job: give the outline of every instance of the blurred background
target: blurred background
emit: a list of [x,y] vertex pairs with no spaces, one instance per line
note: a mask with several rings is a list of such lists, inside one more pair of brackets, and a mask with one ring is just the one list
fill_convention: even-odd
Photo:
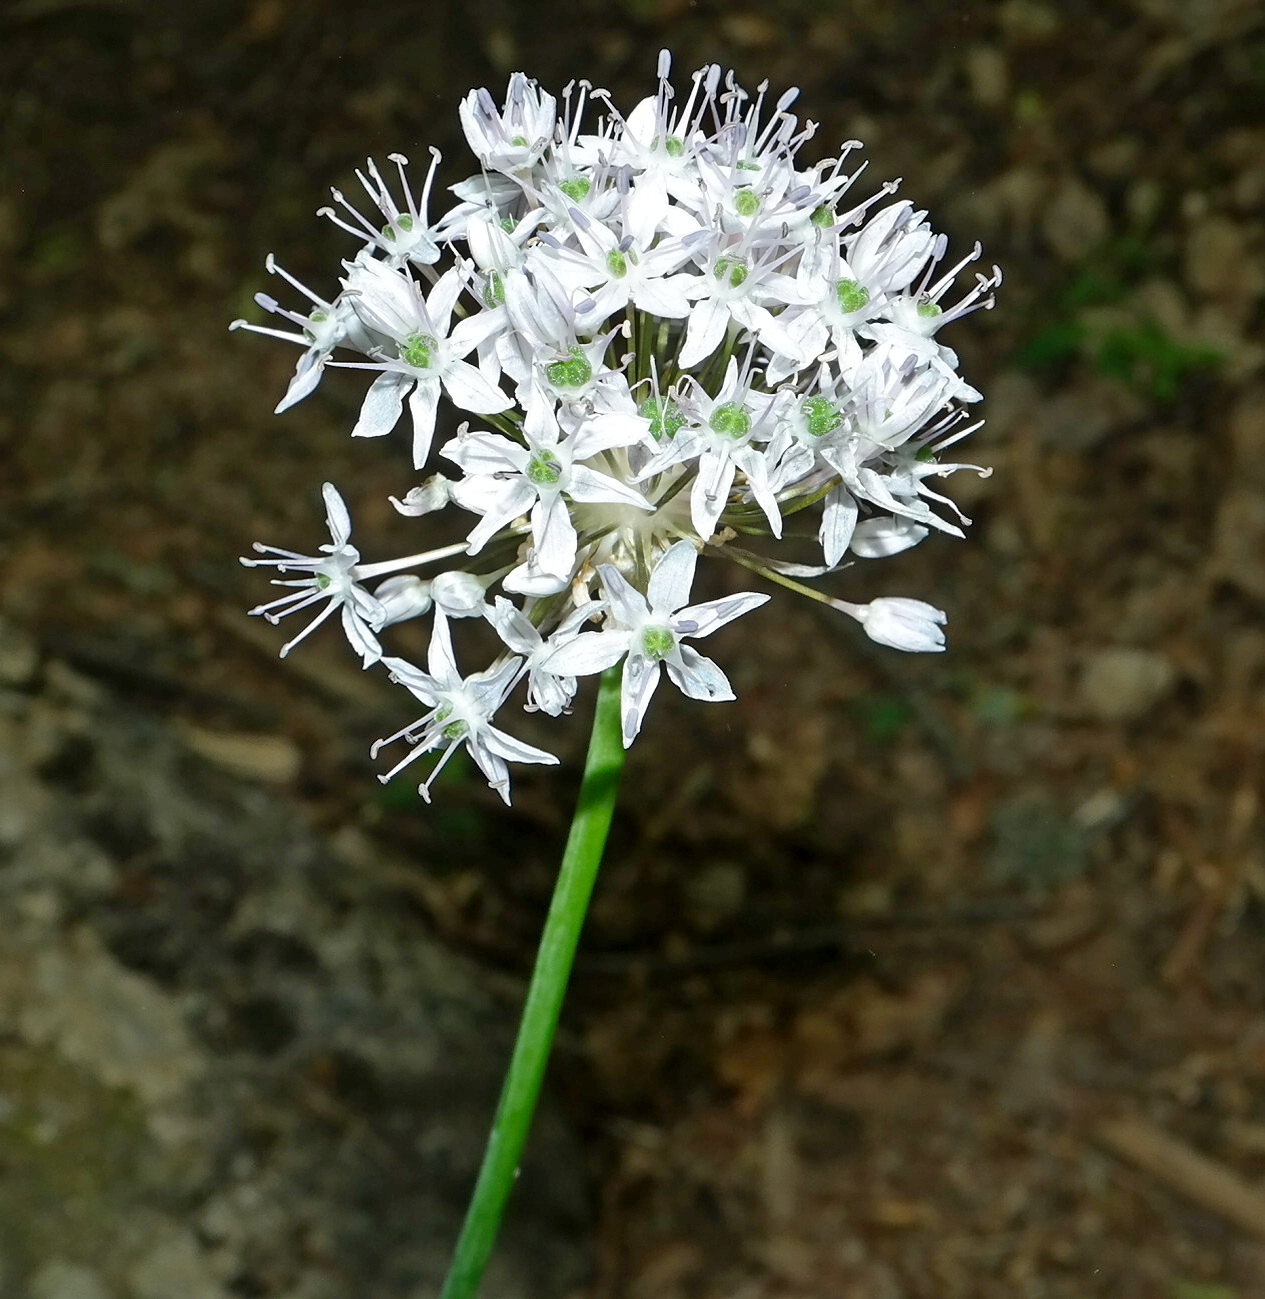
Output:
[[[457,763],[425,808],[407,780],[380,788],[367,744],[410,720],[411,701],[359,667],[332,631],[280,662],[281,633],[244,616],[266,588],[235,560],[256,539],[302,550],[323,541],[319,483],[340,485],[369,558],[417,550],[430,536],[386,503],[413,483],[402,438],[350,442],[363,379],[332,372],[314,398],[275,418],[293,350],[226,329],[264,288],[266,253],[322,292],[351,241],[313,213],[368,155],[444,149],[443,184],[470,174],[455,115],[460,96],[520,68],[553,89],[584,76],[629,106],[652,89],[657,49],[671,46],[681,75],[707,60],[733,65],[744,84],[801,85],[800,113],[821,123],[809,157],[862,138],[873,185],[893,176],[963,253],[977,237],[1007,274],[998,305],[949,331],[989,421],[968,447],[993,478],[952,480],[973,529],[831,578],[834,595],[922,597],[949,611],[949,653],[920,659],[881,649],[787,594],[716,639],[740,701],[714,710],[663,694],[634,750],[551,1075],[552,1090],[488,1296],[589,1299],[1245,1299],[1265,1293],[1265,879],[1261,814],[1265,569],[1265,13],[1248,0],[1022,0],[944,5],[826,0],[348,5],[280,0],[9,0],[0,10],[0,908],[0,1294],[7,1299],[412,1299],[435,1294],[483,1138],[574,796],[589,704],[561,726],[523,717],[510,729],[563,755],[562,770],[519,769],[512,811]],[[707,596],[750,584],[712,565]]]

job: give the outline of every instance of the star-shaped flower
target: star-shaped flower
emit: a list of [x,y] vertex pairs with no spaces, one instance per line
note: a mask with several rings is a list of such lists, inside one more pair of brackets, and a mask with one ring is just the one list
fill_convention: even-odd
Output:
[[698,555],[690,542],[682,539],[665,552],[650,575],[646,596],[639,593],[612,565],[601,565],[598,570],[612,623],[602,632],[582,633],[549,656],[543,665],[554,674],[582,676],[602,671],[626,656],[621,689],[622,736],[625,748],[636,738],[664,666],[674,684],[688,697],[715,703],[736,698],[723,671],[711,660],[681,642],[686,638],[701,638],[765,603],[770,596],[749,591],[695,605],[687,605]]
[[558,757],[518,740],[493,726],[491,719],[521,674],[522,660],[511,656],[490,668],[463,678],[457,667],[453,653],[447,617],[438,605],[428,653],[428,673],[399,658],[383,658],[394,678],[431,710],[396,734],[377,741],[371,748],[372,757],[384,746],[402,738],[416,747],[379,780],[384,783],[424,753],[443,747],[442,757],[417,792],[430,802],[430,787],[457,748],[464,744],[493,789],[509,804],[509,778],[507,761],[556,765]]

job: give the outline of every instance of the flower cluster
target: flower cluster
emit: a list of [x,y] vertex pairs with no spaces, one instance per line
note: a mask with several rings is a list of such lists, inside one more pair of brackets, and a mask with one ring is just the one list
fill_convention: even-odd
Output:
[[[689,604],[698,552],[726,558],[854,616],[876,642],[912,652],[942,650],[944,614],[922,601],[895,597],[858,605],[820,595],[797,580],[908,549],[936,530],[961,537],[962,514],[929,483],[961,468],[942,454],[971,430],[965,411],[981,395],[958,376],[956,355],[938,339],[942,327],[992,300],[998,270],[956,294],[952,285],[980,250],[946,267],[946,241],[890,183],[857,202],[850,141],[834,159],[803,166],[797,154],[816,129],[789,112],[797,93],[749,95],[715,65],[696,72],[682,103],[674,93],[664,52],[656,92],[623,117],[603,91],[579,82],[556,99],[517,73],[500,108],[485,89],[460,104],[461,125],[481,171],[450,188],[457,202],[432,220],[430,201],[440,158],[434,153],[419,194],[410,185],[405,157],[391,155],[395,176],[367,162],[360,207],[337,191],[322,213],[361,242],[331,299],[317,295],[268,258],[267,267],[311,303],[296,311],[261,293],[255,301],[294,327],[235,326],[297,342],[302,352],[279,412],[313,392],[329,365],[373,373],[352,436],[383,437],[407,422],[415,470],[438,468],[392,504],[406,517],[454,507],[474,518],[461,542],[399,560],[362,564],[342,497],[324,485],[331,541],[316,558],[257,545],[290,593],[253,611],[273,620],[303,608],[318,614],[281,653],[335,612],[365,667],[379,660],[428,710],[394,737],[412,746],[395,771],[425,752],[466,746],[492,786],[508,801],[507,762],[556,762],[492,725],[497,710],[524,680],[527,708],[558,716],[569,708],[580,678],[623,662],[623,743],[635,739],[662,671],[691,699],[733,699],[725,673],[690,644],[769,599],[753,592]],[[815,567],[770,559],[736,543],[750,536],[779,537],[796,514],[814,519],[823,562]],[[482,617],[502,646],[489,668],[463,677],[452,654],[450,619]],[[390,624],[430,614],[434,622],[426,671],[384,652],[378,637]],[[434,442],[442,397],[473,418],[436,448]],[[441,567],[461,554],[461,565],[424,578],[406,570]]]

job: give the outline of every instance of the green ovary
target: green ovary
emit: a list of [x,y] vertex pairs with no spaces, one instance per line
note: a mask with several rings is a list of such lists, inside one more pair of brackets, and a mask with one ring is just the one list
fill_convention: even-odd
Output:
[[625,254],[617,249],[607,253],[606,262],[610,273],[617,279],[622,279],[626,277],[628,268]]
[[919,317],[927,319],[931,319],[937,317],[942,314],[942,310],[937,303],[927,300],[918,303],[916,310]]
[[714,271],[715,279],[726,281],[731,288],[738,288],[744,283],[749,273],[744,263],[727,258],[721,258],[716,264]]
[[851,314],[861,310],[870,302],[870,293],[865,287],[854,280],[840,280],[836,286],[836,292],[839,308],[845,314]]
[[641,634],[642,650],[646,657],[655,661],[660,661],[666,658],[675,648],[676,638],[668,627],[652,626],[644,629]]
[[431,367],[436,341],[432,336],[416,334],[409,337],[399,350],[399,357],[414,369],[427,369]]
[[820,228],[829,228],[835,224],[835,213],[831,207],[823,205],[815,209],[811,215],[810,222],[813,226]]
[[555,458],[544,452],[537,452],[531,457],[526,470],[526,476],[532,483],[538,486],[551,486],[556,484],[560,481],[562,474],[561,463]]
[[734,210],[741,217],[748,218],[754,215],[758,211],[760,204],[759,197],[753,189],[748,187],[739,189],[735,193],[733,199]]
[[591,187],[591,183],[586,177],[574,176],[563,180],[559,184],[559,188],[564,195],[575,202],[581,201],[589,194]]
[[574,348],[567,359],[556,361],[547,365],[545,371],[548,382],[556,389],[580,389],[592,379],[592,368],[587,358],[579,348]]
[[683,142],[680,138],[673,136],[668,136],[664,143],[664,147],[667,154],[671,157],[681,157],[684,152],[684,146]]
[[[464,738],[469,732],[469,724],[463,720],[457,719],[442,727],[441,733],[444,738],[451,740],[458,740]],[[442,723],[452,715],[453,708],[452,704],[445,704],[438,709],[435,715],[435,720]]]
[[808,434],[814,437],[826,436],[840,425],[842,417],[839,408],[825,398],[820,396],[807,399],[801,408]]
[[709,427],[719,435],[734,439],[743,438],[750,430],[750,416],[742,406],[736,403],[726,403],[714,409],[709,420]]
[[675,404],[665,398],[652,398],[642,402],[638,408],[639,415],[651,421],[650,428],[651,435],[658,441],[665,437],[672,438],[686,422],[684,415]]
[[412,231],[414,227],[414,218],[410,215],[406,213],[397,216],[395,223],[400,230],[407,233]]
[[483,301],[487,307],[494,308],[505,303],[505,293],[503,279],[501,273],[495,270],[488,273],[483,292]]

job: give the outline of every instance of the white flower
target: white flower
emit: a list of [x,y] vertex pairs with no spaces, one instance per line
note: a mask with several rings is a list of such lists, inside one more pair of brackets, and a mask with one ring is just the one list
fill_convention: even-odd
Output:
[[484,671],[462,678],[454,659],[446,615],[437,607],[428,654],[428,673],[399,658],[383,659],[395,679],[431,710],[396,734],[375,742],[370,753],[374,757],[382,746],[403,738],[416,747],[380,779],[384,783],[424,753],[443,747],[444,752],[427,780],[418,786],[418,793],[430,802],[430,786],[458,747],[464,743],[490,785],[508,805],[510,801],[507,761],[556,765],[557,757],[518,740],[491,725],[492,718],[519,675],[521,660],[511,657]]
[[296,366],[295,374],[274,413],[281,413],[307,396],[318,386],[328,359],[336,347],[344,345],[365,351],[375,343],[357,317],[349,302],[341,295],[332,302],[322,298],[278,265],[270,253],[264,262],[268,273],[280,275],[314,304],[313,310],[305,316],[283,307],[269,295],[258,293],[253,300],[264,310],[280,316],[298,326],[298,333],[253,324],[241,319],[231,321],[230,330],[240,329],[297,343],[305,349]]
[[284,616],[323,602],[325,606],[305,628],[281,648],[281,658],[338,610],[341,610],[343,628],[352,646],[358,650],[366,667],[381,656],[381,648],[370,627],[384,616],[381,604],[358,584],[359,551],[349,543],[351,520],[344,502],[332,484],[326,483],[322,488],[331,543],[320,547],[323,556],[311,557],[254,542],[254,550],[271,557],[259,559],[242,558],[241,563],[248,567],[271,566],[283,573],[292,571],[310,574],[300,579],[273,579],[272,585],[295,588],[290,594],[252,609],[251,615],[261,615],[274,624]]
[[596,328],[615,312],[632,306],[664,319],[687,317],[692,310],[688,290],[698,277],[677,271],[694,255],[691,244],[686,237],[659,240],[654,247],[648,247],[630,233],[622,236],[606,225],[591,221],[578,210],[571,210],[579,249],[542,250],[540,258],[548,260],[558,279],[569,288],[589,290],[593,305],[584,315],[586,328]]
[[868,637],[877,643],[908,652],[942,652],[945,648],[945,637],[940,628],[948,621],[945,613],[922,601],[899,597],[879,598],[861,606],[840,600],[831,600],[830,605],[860,621]]
[[683,461],[698,461],[690,493],[691,520],[701,541],[709,540],[714,533],[740,468],[745,473],[748,488],[766,515],[774,536],[781,536],[781,519],[764,452],[751,443],[758,430],[758,420],[747,407],[748,380],[731,358],[723,384],[714,399],[694,382],[679,397],[678,409],[690,420],[643,466],[637,478],[644,481]]
[[461,467],[467,476],[453,486],[453,498],[463,507],[484,516],[468,536],[472,555],[478,553],[495,534],[517,517],[531,511],[532,555],[503,582],[509,589],[539,595],[560,591],[569,581],[577,550],[577,533],[567,502],[608,503],[650,509],[641,492],[579,462],[635,440],[641,430],[627,428],[622,421],[588,421],[564,439],[552,403],[538,388],[529,401],[523,431],[526,445],[491,433],[467,433],[447,443],[440,453]]
[[344,501],[332,484],[326,482],[322,488],[331,543],[320,547],[320,556],[308,556],[255,542],[254,549],[268,558],[241,558],[246,567],[271,566],[283,573],[293,571],[309,575],[298,579],[273,579],[272,585],[294,588],[291,593],[249,611],[275,624],[284,616],[323,602],[325,606],[303,630],[282,647],[281,658],[339,609],[344,632],[366,668],[381,657],[381,647],[374,633],[389,624],[425,611],[419,604],[418,590],[410,585],[383,586],[372,595],[360,584],[367,579],[464,551],[464,546],[450,546],[382,564],[361,564],[359,551],[350,544],[351,520]]
[[514,173],[529,167],[538,159],[550,142],[556,118],[556,101],[529,78],[516,72],[511,77],[503,110],[499,112],[487,89],[471,91],[459,107],[460,121],[470,147],[483,165],[495,171]]
[[490,324],[480,316],[468,317],[449,328],[453,309],[465,283],[457,267],[442,274],[426,299],[406,272],[393,270],[379,261],[353,264],[344,288],[358,316],[368,327],[393,342],[396,355],[374,363],[335,363],[347,367],[382,371],[365,396],[352,436],[374,437],[388,434],[399,420],[407,396],[412,417],[414,468],[422,468],[429,457],[441,388],[459,407],[480,414],[498,413],[512,407],[511,399],[462,358],[481,341]]
[[409,490],[402,500],[395,497],[388,498],[398,512],[407,517],[419,517],[443,509],[451,500],[452,481],[441,474],[433,474],[420,485]]
[[668,548],[654,568],[644,597],[610,564],[598,569],[613,623],[603,632],[583,633],[554,652],[544,663],[552,673],[586,675],[605,670],[627,654],[620,687],[623,746],[628,747],[638,734],[664,665],[673,683],[690,698],[714,702],[735,698],[727,678],[717,664],[680,642],[686,638],[701,638],[768,601],[768,595],[747,592],[687,607],[697,558],[692,542],[683,540]]
[[431,582],[431,595],[436,606],[451,618],[465,618],[482,616],[486,609],[486,595],[487,581],[465,571],[453,570],[438,574]]
[[506,598],[499,596],[487,610],[487,618],[508,648],[523,657],[528,666],[528,708],[540,710],[552,716],[558,716],[567,710],[576,692],[577,681],[574,675],[560,674],[549,667],[545,662],[556,650],[575,639],[582,626],[606,606],[600,601],[588,601],[573,610],[547,639],[543,638],[538,628]]
[[349,233],[367,241],[368,246],[384,254],[389,264],[398,266],[408,261],[418,265],[434,264],[441,255],[434,230],[429,227],[427,213],[430,195],[441,154],[432,148],[432,158],[420,199],[414,198],[405,174],[408,159],[399,153],[390,154],[388,159],[396,164],[406,205],[403,211],[398,207],[372,157],[366,161],[367,177],[357,169],[356,175],[387,224],[379,228],[365,219],[336,188],[331,191],[335,201],[351,215],[357,225],[350,225],[330,207],[321,208],[318,212]]
[[386,579],[373,590],[373,597],[381,607],[381,613],[375,624],[376,630],[424,615],[429,611],[435,602],[431,593],[432,583],[412,574],[400,574]]

